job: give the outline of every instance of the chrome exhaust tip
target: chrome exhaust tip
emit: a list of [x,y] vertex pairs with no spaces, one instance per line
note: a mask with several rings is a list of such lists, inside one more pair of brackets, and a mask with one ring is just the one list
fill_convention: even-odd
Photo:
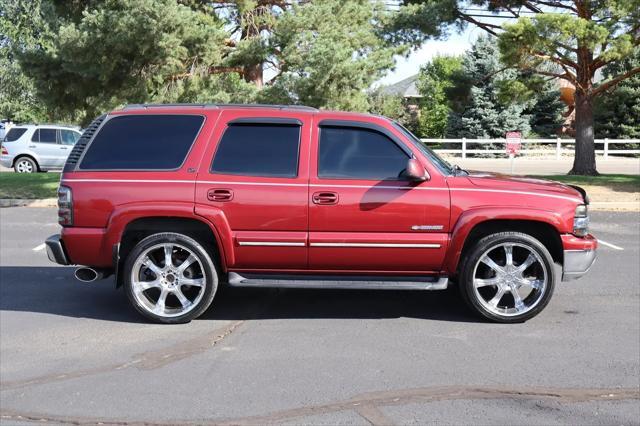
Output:
[[101,271],[97,270],[87,267],[81,267],[76,269],[74,274],[76,279],[82,282],[89,283],[103,278],[105,274]]

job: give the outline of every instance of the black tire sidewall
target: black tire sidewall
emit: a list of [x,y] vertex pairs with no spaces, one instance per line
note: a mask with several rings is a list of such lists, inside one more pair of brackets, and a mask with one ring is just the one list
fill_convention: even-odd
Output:
[[[536,316],[547,306],[554,292],[556,278],[553,258],[547,248],[538,240],[530,235],[518,232],[503,232],[487,236],[478,241],[467,253],[461,267],[460,282],[460,290],[465,301],[472,310],[484,318],[495,322],[510,323],[517,323],[526,321]],[[489,311],[478,302],[473,283],[473,277],[475,265],[483,254],[493,246],[509,242],[523,244],[536,251],[543,261],[543,266],[546,270],[547,278],[546,290],[538,304],[531,310],[517,316],[502,316]]]
[[25,161],[31,163],[33,170],[31,173],[37,173],[39,170],[38,163],[37,165],[36,161],[28,157],[23,156],[17,159],[14,166],[14,169],[16,173],[22,173],[18,171],[18,164],[21,162]]
[[[155,322],[167,324],[177,324],[189,322],[203,314],[210,306],[216,293],[218,286],[218,272],[210,254],[201,244],[192,238],[183,234],[169,232],[153,234],[147,237],[142,240],[134,247],[125,260],[123,274],[125,291],[130,302],[135,309],[141,314],[147,318]],[[135,297],[131,277],[131,273],[137,258],[147,249],[153,246],[162,243],[175,243],[186,247],[194,253],[199,259],[202,265],[206,283],[203,296],[196,307],[190,311],[182,315],[174,317],[164,317],[151,313],[138,303]]]

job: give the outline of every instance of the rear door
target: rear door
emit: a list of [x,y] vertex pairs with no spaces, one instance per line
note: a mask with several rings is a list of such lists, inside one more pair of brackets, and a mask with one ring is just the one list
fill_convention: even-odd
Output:
[[310,270],[370,273],[420,273],[440,271],[446,251],[449,222],[449,192],[443,177],[431,170],[431,179],[421,183],[410,182],[401,177],[409,159],[420,154],[413,152],[408,144],[403,143],[398,134],[383,125],[364,122],[337,120],[322,120],[314,131],[312,157],[318,161],[311,161],[309,230],[309,266]]
[[241,271],[260,270],[302,270],[307,268],[308,204],[308,170],[309,142],[312,115],[289,113],[285,111],[266,112],[242,110],[227,110],[222,112],[208,149],[200,168],[196,186],[196,205],[215,207],[222,212],[232,235],[233,259],[228,266],[231,270]]
[[58,142],[58,132],[56,128],[41,127],[35,130],[28,147],[38,155],[40,166],[47,168],[53,168],[57,167],[58,161],[62,151],[61,146]]
[[59,168],[63,167],[69,154],[73,148],[80,136],[79,132],[69,129],[58,129],[58,134],[59,152],[58,156],[55,161],[55,167]]

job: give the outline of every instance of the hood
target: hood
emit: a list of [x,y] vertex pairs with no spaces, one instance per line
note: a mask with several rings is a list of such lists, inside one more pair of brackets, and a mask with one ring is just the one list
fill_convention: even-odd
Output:
[[584,191],[578,187],[574,187],[557,182],[547,180],[524,177],[519,177],[495,173],[478,171],[470,171],[467,177],[472,184],[478,187],[487,189],[508,190],[532,192],[541,192],[575,198],[577,202],[582,202],[587,200],[583,195]]

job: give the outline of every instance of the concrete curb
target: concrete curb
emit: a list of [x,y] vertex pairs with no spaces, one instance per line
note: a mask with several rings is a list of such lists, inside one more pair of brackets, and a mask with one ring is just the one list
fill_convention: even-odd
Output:
[[589,209],[595,211],[621,211],[636,212],[640,212],[640,201],[622,202],[613,201],[611,202],[591,202],[589,205]]
[[0,208],[15,207],[32,207],[36,208],[49,207],[57,207],[57,198],[47,198],[45,199],[0,199]]

